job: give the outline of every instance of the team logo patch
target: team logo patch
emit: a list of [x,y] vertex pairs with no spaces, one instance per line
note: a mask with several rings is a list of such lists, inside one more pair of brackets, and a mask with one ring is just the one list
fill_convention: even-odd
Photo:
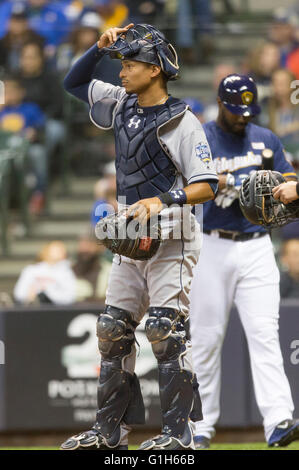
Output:
[[241,98],[244,105],[250,105],[252,102],[254,97],[253,93],[249,91],[246,91],[242,93]]
[[211,161],[211,157],[209,148],[207,144],[205,143],[200,143],[200,144],[196,146],[196,156],[201,159],[204,163],[208,163]]

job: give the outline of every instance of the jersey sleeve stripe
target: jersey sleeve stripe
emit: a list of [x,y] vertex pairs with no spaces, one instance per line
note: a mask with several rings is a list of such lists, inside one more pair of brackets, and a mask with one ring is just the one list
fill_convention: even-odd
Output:
[[210,179],[208,180],[214,179],[217,183],[219,179],[214,173],[206,173],[204,174],[198,175],[194,175],[187,180],[190,185],[191,180],[193,184],[195,182],[197,181],[200,181]]
[[89,102],[91,103],[91,107],[94,103],[92,93],[93,92],[93,88],[96,82],[95,78],[90,84],[89,89]]
[[293,176],[297,178],[297,174],[294,172],[288,172],[286,173],[282,173],[283,176]]

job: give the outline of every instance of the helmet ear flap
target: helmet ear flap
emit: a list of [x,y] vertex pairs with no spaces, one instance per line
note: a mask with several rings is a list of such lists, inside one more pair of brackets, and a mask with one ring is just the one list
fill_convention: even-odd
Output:
[[179,67],[177,54],[172,44],[168,43],[167,45],[162,45],[156,46],[157,50],[157,54],[161,65],[161,69],[170,80],[176,80],[178,77]]

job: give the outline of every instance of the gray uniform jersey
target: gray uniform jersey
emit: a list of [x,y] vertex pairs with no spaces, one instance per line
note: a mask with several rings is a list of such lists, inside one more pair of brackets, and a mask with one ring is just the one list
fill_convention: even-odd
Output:
[[[209,180],[218,181],[213,161],[212,160],[209,146],[201,124],[191,111],[187,110],[184,115],[170,121],[160,128],[158,137],[178,171],[178,175],[172,189],[181,189],[191,183]],[[120,103],[127,95],[124,88],[105,83],[99,80],[94,80],[90,83],[89,90],[89,101],[91,106],[96,102],[107,97],[117,99]],[[162,236],[165,240],[170,237],[176,237],[181,225],[182,208],[174,208],[172,209],[165,209],[161,212],[162,222]],[[192,229],[193,234],[199,234],[199,229],[189,206],[184,211],[184,222],[188,220],[185,224],[186,233],[185,234],[188,239],[192,238],[187,225]],[[197,205],[196,210],[197,221],[201,219],[201,205]],[[196,236],[197,242],[198,244],[198,236]]]

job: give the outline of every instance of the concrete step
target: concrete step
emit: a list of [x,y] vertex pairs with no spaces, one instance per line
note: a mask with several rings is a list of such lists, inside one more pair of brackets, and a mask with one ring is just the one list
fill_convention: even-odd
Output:
[[98,181],[99,177],[84,177],[80,178],[73,176],[70,179],[70,193],[66,196],[62,193],[61,188],[61,184],[58,182],[53,185],[51,192],[52,198],[62,199],[66,198],[68,199],[73,197],[77,199],[77,197],[82,198],[88,197],[93,198],[93,190],[94,184]]
[[63,237],[71,237],[75,239],[81,234],[85,232],[89,221],[87,216],[86,221],[70,220],[53,221],[51,220],[39,221],[34,224],[32,232],[35,238],[40,237],[49,237],[59,239],[63,239]]
[[[10,245],[11,249],[12,256],[6,260],[12,259],[34,260],[39,252],[44,246],[47,242],[51,241],[48,237],[47,240],[38,238],[39,239],[26,238],[19,240],[13,240]],[[78,240],[74,239],[64,241],[68,253],[71,257],[76,251],[77,241]],[[2,264],[1,260],[0,264]]]
[[[29,260],[26,260],[18,258],[17,259],[11,258],[2,258],[0,264],[0,286],[1,286],[0,290],[2,290],[2,280],[8,279],[11,280],[15,280],[19,277],[21,270],[25,268],[29,263]],[[35,260],[31,260],[32,263]]]
[[90,212],[92,207],[93,201],[92,197],[87,197],[84,199],[78,199],[74,200],[72,196],[69,198],[62,198],[64,199],[54,198],[51,200],[49,217],[53,220],[53,217],[57,217],[57,218],[66,216],[67,217],[73,217],[75,220],[79,217],[84,217],[88,219]]

